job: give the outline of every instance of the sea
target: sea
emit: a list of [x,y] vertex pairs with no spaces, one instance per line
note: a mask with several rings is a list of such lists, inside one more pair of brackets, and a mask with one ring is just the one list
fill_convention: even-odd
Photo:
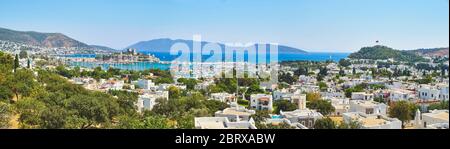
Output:
[[[121,64],[115,64],[107,63],[101,64],[90,62],[70,62],[69,64],[72,66],[77,66],[89,68],[94,68],[99,66],[103,69],[107,69],[111,67],[114,68],[128,70],[138,70],[157,69],[166,70],[170,69],[170,64],[169,62],[177,58],[180,55],[171,55],[165,52],[164,53],[160,52],[139,52],[147,55],[152,55],[159,58],[162,63],[150,62],[140,62]],[[337,53],[315,52],[311,52],[307,53],[278,53],[278,62],[289,61],[327,61],[331,60],[336,62],[343,58],[347,58],[350,53]],[[65,57],[88,58],[94,58],[97,56],[94,54],[73,54],[71,55],[64,55]],[[207,59],[211,59],[211,56],[202,56],[203,61]],[[247,61],[248,55],[246,52],[244,60]],[[235,59],[235,55],[233,55],[233,59]]]

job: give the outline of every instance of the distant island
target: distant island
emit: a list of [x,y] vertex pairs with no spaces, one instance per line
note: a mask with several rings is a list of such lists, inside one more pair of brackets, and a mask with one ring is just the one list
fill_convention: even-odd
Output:
[[[161,38],[163,39],[157,39],[146,41],[142,41],[134,44],[126,48],[132,48],[137,49],[141,51],[152,52],[161,52],[159,53],[169,52],[172,45],[176,43],[183,43],[187,44],[192,50],[193,45],[193,41],[191,40],[176,39],[176,40],[165,38]],[[281,53],[293,53],[291,54],[307,53],[306,51],[299,49],[287,46],[282,45],[278,45],[278,52]],[[217,43],[222,47],[220,48],[225,49],[225,44],[223,43]],[[203,41],[202,46],[206,45],[205,44],[211,43],[213,42],[209,42]],[[271,44],[266,44],[267,48],[267,50],[270,45]]]

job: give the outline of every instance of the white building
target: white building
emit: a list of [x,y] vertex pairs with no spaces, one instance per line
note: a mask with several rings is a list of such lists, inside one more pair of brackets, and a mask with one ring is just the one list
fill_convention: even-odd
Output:
[[390,118],[384,115],[369,115],[359,112],[350,112],[348,113],[344,113],[343,116],[344,123],[349,123],[355,121],[359,122],[362,126],[361,125],[362,129],[401,129],[402,127],[402,122],[396,118]]
[[335,112],[331,114],[335,116],[340,116],[344,113],[345,113],[349,112],[350,108],[350,100],[347,98],[338,98],[332,97],[328,97],[326,98],[322,98],[325,100],[329,100],[334,108],[335,108]]
[[352,100],[361,100],[372,101],[374,99],[374,95],[372,94],[367,93],[363,92],[352,92],[351,97]]
[[156,85],[150,80],[141,79],[139,80],[138,80],[137,84],[139,88],[147,90],[149,90]]
[[323,115],[320,113],[314,110],[309,109],[305,109],[301,110],[297,109],[298,110],[290,111],[280,111],[280,115],[284,118],[288,119],[292,123],[299,123],[306,127],[311,128],[313,128],[314,125],[316,120],[323,118]]
[[413,91],[398,89],[392,89],[391,91],[390,89],[390,93],[389,96],[390,100],[395,102],[400,101],[406,101],[411,100],[415,98],[415,95]]
[[226,117],[231,121],[235,122],[240,121],[246,121],[250,120],[250,116],[256,113],[254,110],[249,110],[242,106],[237,105],[236,103],[232,103],[230,108],[227,108],[221,111],[219,111],[215,112],[215,117]]
[[234,94],[225,93],[225,92],[223,93],[212,93],[211,96],[210,100],[214,100],[226,103],[229,102],[236,102]]
[[416,128],[435,129],[449,129],[449,110],[433,110],[428,113],[422,113],[418,110],[417,109],[415,120],[415,124]]
[[424,101],[435,101],[439,100],[440,90],[436,88],[429,85],[421,85],[421,86],[418,90],[418,98]]
[[244,121],[232,122],[231,123],[227,117],[196,117],[195,119],[194,117],[195,128],[198,129],[257,129],[252,118],[248,121]]
[[168,91],[155,91],[157,92],[147,93],[142,94],[144,95],[139,95],[138,101],[137,101],[136,105],[138,109],[138,112],[142,112],[146,110],[152,110],[153,108],[157,103],[157,99],[163,99],[168,100],[169,96],[168,95]]
[[367,114],[373,114],[386,115],[387,111],[387,105],[382,103],[378,103],[373,101],[355,100],[351,100],[350,103],[350,108],[349,112],[359,112]]
[[272,111],[273,109],[273,102],[272,95],[260,94],[254,94],[250,96],[252,97],[251,98],[250,103],[251,108],[258,110],[265,110]]

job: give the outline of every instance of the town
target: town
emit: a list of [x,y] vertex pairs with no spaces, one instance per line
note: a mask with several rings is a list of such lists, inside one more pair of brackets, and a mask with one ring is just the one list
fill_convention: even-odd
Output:
[[[197,129],[449,129],[449,100],[448,55],[440,56],[423,55],[416,61],[398,58],[379,59],[363,58],[358,52],[338,61],[284,61],[279,63],[278,83],[268,82],[267,78],[233,77],[220,77],[225,72],[216,72],[208,77],[198,77],[190,78],[176,77],[168,70],[153,69],[145,70],[122,70],[111,67],[105,70],[100,67],[88,68],[68,65],[60,59],[41,55],[36,55],[22,49],[0,51],[0,92],[2,128],[118,128],[135,129],[139,128],[160,129],[180,128]],[[386,49],[386,46],[376,45],[377,46],[363,48],[359,51]],[[128,49],[126,52],[136,55],[135,51]],[[231,67],[227,71],[241,71]]]

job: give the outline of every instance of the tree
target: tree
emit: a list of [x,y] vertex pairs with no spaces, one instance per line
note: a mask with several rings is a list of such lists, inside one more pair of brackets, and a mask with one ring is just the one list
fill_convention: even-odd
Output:
[[20,59],[28,58],[28,54],[27,51],[23,50],[21,50],[19,54]]
[[194,120],[195,117],[193,115],[189,114],[186,114],[181,117],[182,118],[177,119],[177,128],[182,129],[193,129],[195,127]]
[[206,100],[204,101],[203,102],[203,103],[208,110],[210,115],[214,115],[214,113],[220,110],[223,110],[229,106],[226,103],[215,100]]
[[362,124],[359,121],[353,120],[349,122],[348,123],[342,122],[339,124],[337,128],[340,129],[360,129],[362,128]]
[[336,129],[337,127],[337,125],[331,118],[327,117],[325,118],[324,118],[316,120],[313,127],[315,128],[313,129]]
[[184,84],[185,86],[186,84],[186,89],[191,90],[193,90],[196,84],[197,84],[197,80],[195,79],[188,78],[190,79],[183,78],[179,78],[177,81]]
[[109,93],[110,94],[117,97],[117,100],[116,100],[119,106],[120,110],[120,114],[129,115],[134,115],[138,114],[136,112],[137,108],[135,104],[138,100],[138,94],[133,92],[124,91],[110,90]]
[[17,69],[18,68],[20,67],[19,61],[19,58],[17,54],[15,55],[14,64],[14,73]]
[[285,122],[280,122],[282,123],[275,124],[271,123],[267,124],[259,124],[255,126],[259,129],[294,129],[297,127],[293,126],[292,126]]
[[24,98],[23,100],[19,100],[15,105],[16,110],[19,115],[19,119],[18,120],[21,128],[40,128],[41,121],[41,117],[42,113],[46,110],[46,107],[44,103],[35,99],[29,98]]
[[12,112],[10,105],[6,103],[4,103],[0,101],[0,129],[7,128],[11,125],[9,123]]
[[319,82],[318,85],[321,91],[326,91],[328,88],[327,84],[324,82]]
[[298,80],[298,78],[293,76],[289,73],[281,73],[279,76],[280,83],[281,82],[285,82],[292,85],[292,84]]
[[417,108],[414,104],[410,103],[407,101],[399,101],[395,103],[389,108],[389,113],[390,117],[398,118],[398,119],[402,121],[402,127],[404,127],[404,124],[409,121],[412,120],[415,114]]
[[335,111],[335,109],[332,105],[331,102],[323,100],[313,100],[307,103],[307,107],[311,109],[315,109],[319,112],[324,115],[328,115]]
[[76,123],[75,127],[83,129],[94,127],[100,125],[108,125],[113,117],[117,114],[119,108],[117,103],[110,101],[107,96],[102,94],[96,93],[97,94],[85,95],[75,95],[68,99],[67,99],[66,103],[68,110],[73,111],[73,115],[76,115],[75,120],[81,123]]
[[27,68],[30,69],[31,67],[31,63],[30,59],[27,59]]
[[255,123],[259,123],[263,122],[268,118],[270,118],[269,112],[266,110],[257,110],[256,113],[250,116],[255,122]]
[[10,83],[8,84],[11,91],[15,94],[16,100],[19,100],[19,95],[25,96],[29,95],[30,91],[36,86],[36,82],[34,81],[34,77],[33,73],[29,70],[24,69],[20,69],[16,71],[15,74],[5,79]]
[[169,98],[172,99],[177,99],[181,97],[181,90],[178,88],[174,86],[170,86],[168,89],[169,93]]
[[430,104],[427,109],[430,110],[436,110],[434,109],[438,110],[442,110],[447,109],[448,111],[449,107],[449,101],[447,100],[442,100],[442,101],[438,103]]
[[172,128],[169,124],[169,123],[168,119],[162,116],[161,116],[155,115],[157,116],[148,116],[143,119],[143,128],[150,129],[167,129]]
[[290,102],[291,101],[285,100],[278,100],[274,102],[275,109],[275,113],[279,114],[281,110],[282,111],[292,111],[297,109],[297,105]]
[[309,101],[320,100],[321,98],[321,97],[320,93],[307,93],[306,96],[306,100]]
[[122,129],[140,129],[144,128],[144,124],[143,123],[139,117],[133,116],[123,115],[121,115],[117,117],[118,122],[117,123],[115,126],[115,128]]
[[350,60],[345,59],[341,59],[339,62],[339,65],[343,67],[347,67],[351,65],[351,64]]

